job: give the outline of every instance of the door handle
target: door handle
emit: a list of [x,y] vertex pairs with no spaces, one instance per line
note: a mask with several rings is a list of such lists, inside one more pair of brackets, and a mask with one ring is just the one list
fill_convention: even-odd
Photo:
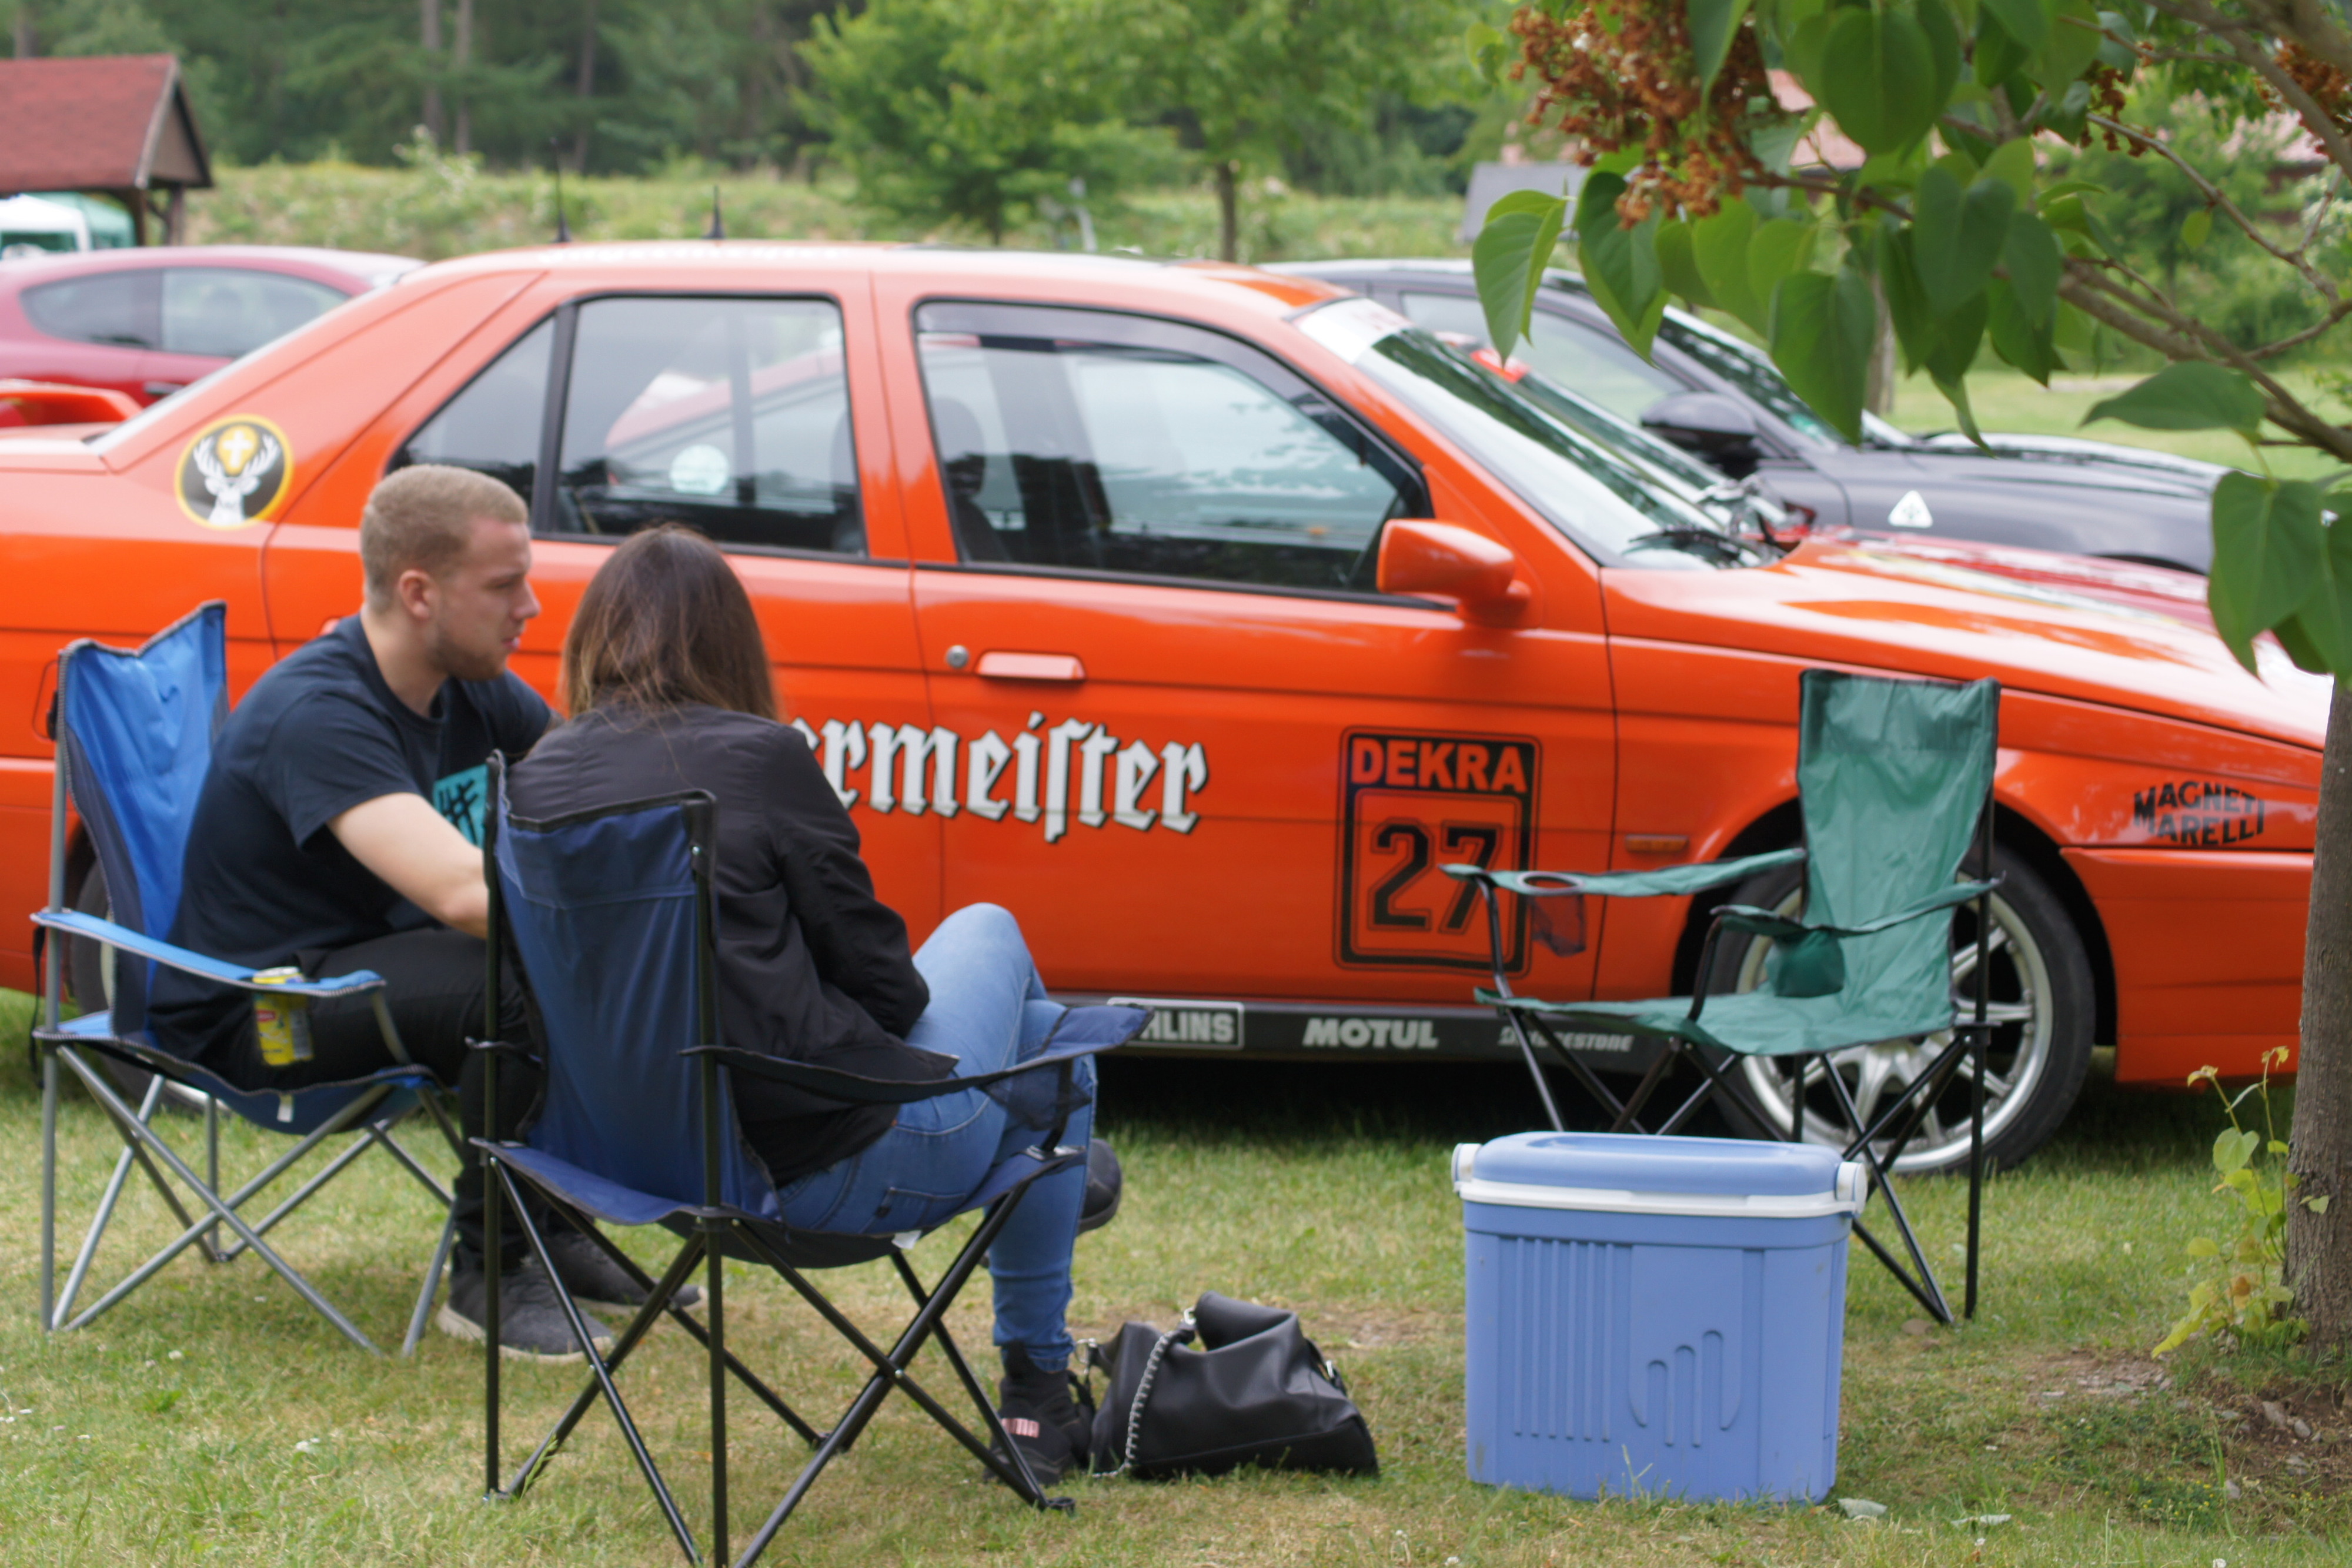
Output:
[[1077,657],[1066,654],[995,650],[982,653],[973,669],[981,678],[1076,683],[1086,680],[1085,667]]

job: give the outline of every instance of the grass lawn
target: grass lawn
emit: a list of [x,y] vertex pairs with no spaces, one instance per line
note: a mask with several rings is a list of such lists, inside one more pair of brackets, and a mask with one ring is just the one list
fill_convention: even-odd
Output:
[[[2136,373],[2092,377],[2056,375],[2047,390],[2018,371],[1994,361],[1990,354],[1967,379],[1970,402],[1981,430],[2070,435],[2153,448],[2212,462],[2254,468],[2254,455],[2242,439],[2229,432],[2179,432],[2149,430],[2106,419],[2086,427],[2082,423],[2092,406],[2145,378]],[[1892,422],[1906,430],[1921,433],[1958,428],[1952,409],[1926,376],[1905,377],[1898,384]],[[2265,448],[2263,455],[2274,474],[2283,478],[2313,478],[2338,470],[2341,465],[2322,455],[2304,448]],[[2282,382],[2306,400],[2315,395],[2319,371],[2294,366],[2278,372]],[[2330,409],[2335,401],[2322,393],[2315,406]]]
[[[1501,1069],[1129,1061],[1108,1063],[1105,1116],[1126,1157],[1130,1190],[1119,1220],[1080,1244],[1074,1322],[1099,1334],[1130,1315],[1166,1322],[1203,1287],[1293,1306],[1348,1375],[1380,1439],[1386,1469],[1374,1482],[1255,1473],[1182,1485],[1072,1480],[1076,1517],[1028,1513],[899,1401],[826,1477],[769,1562],[1120,1564],[2211,1564],[2340,1563],[2352,1532],[2342,1375],[2217,1359],[2159,1368],[2145,1356],[2178,1301],[2179,1246],[2219,1211],[2201,1173],[2210,1103],[2097,1093],[2055,1147],[1990,1191],[1986,1313],[1961,1332],[1928,1331],[1906,1296],[1858,1250],[1849,1308],[1841,1495],[1886,1504],[1884,1521],[1850,1522],[1840,1510],[1578,1502],[1474,1487],[1462,1470],[1461,1230],[1444,1174],[1448,1146],[1528,1124],[1525,1089]],[[142,1562],[654,1564],[678,1561],[607,1416],[593,1414],[541,1487],[511,1506],[479,1502],[479,1352],[435,1336],[412,1364],[357,1354],[250,1259],[220,1270],[184,1258],[90,1330],[47,1340],[34,1322],[38,1102],[20,1051],[0,1051],[0,1537],[11,1564]],[[289,1255],[379,1338],[394,1342],[434,1227],[424,1203],[385,1166],[280,1234]],[[775,1283],[746,1274],[730,1288],[732,1345],[793,1391],[845,1393],[854,1374]],[[668,1327],[627,1370],[648,1435],[695,1518],[705,1443],[692,1342]],[[736,1400],[738,1542],[780,1494],[799,1451]],[[509,1369],[509,1465],[578,1381],[575,1370]],[[93,1190],[114,1145],[93,1106],[76,1097],[65,1112],[66,1164],[78,1190]],[[1928,1180],[1906,1188],[1938,1258],[1957,1250],[1962,1188]],[[883,1271],[834,1277],[852,1312],[896,1305]],[[142,1240],[165,1231],[161,1205],[140,1192],[124,1213]],[[986,1345],[984,1281],[956,1322],[965,1344]],[[2317,1429],[2297,1441],[2264,1420],[2264,1396]],[[23,999],[1,997],[0,1040],[20,1039]],[[262,1148],[243,1132],[225,1141],[232,1167]]]

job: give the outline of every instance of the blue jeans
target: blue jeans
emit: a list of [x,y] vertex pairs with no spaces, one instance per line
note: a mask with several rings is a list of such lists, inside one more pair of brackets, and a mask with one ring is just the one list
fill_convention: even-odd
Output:
[[[905,1105],[882,1138],[856,1155],[788,1184],[780,1192],[785,1219],[803,1228],[866,1236],[927,1229],[960,1213],[995,1164],[1038,1143],[1051,1128],[1020,1117],[976,1088]],[[929,1004],[907,1038],[911,1046],[956,1057],[959,1076],[993,1071],[1035,1056],[1065,1009],[1048,999],[1014,917],[1001,906],[975,904],[949,915],[913,958],[931,989]],[[996,1344],[1020,1347],[1044,1370],[1065,1367],[1074,1349],[1064,1315],[1071,1296],[1072,1252],[1085,1192],[1084,1167],[1075,1167],[1032,1184],[992,1247],[988,1260],[994,1288]],[[1091,1134],[1095,1068],[1090,1056],[1074,1064],[1074,1082],[1088,1102],[1070,1113],[1063,1142],[1083,1148]],[[1015,1102],[1049,1098],[1053,1072],[1040,1071],[1043,1085],[1010,1080]]]

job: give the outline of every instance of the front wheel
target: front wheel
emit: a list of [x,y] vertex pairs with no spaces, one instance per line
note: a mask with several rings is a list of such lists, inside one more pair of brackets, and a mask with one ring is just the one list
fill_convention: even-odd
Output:
[[[2005,880],[1992,896],[1988,1017],[1994,1026],[1989,1051],[1984,1133],[1988,1161],[2002,1167],[2021,1163],[2054,1134],[2079,1094],[2090,1059],[2095,1005],[2092,974],[2083,942],[2060,901],[2024,861],[1996,846],[1993,867]],[[1842,1080],[1864,1124],[1930,1066],[1952,1037],[1948,1032],[1862,1045],[1830,1053],[1825,1065]],[[1963,1169],[1969,1157],[1971,1063],[1963,1062],[1893,1168],[1905,1174]],[[1744,1085],[1769,1120],[1767,1134],[1785,1138],[1791,1131],[1796,1060],[1748,1056],[1738,1063]],[[1808,1142],[1843,1147],[1856,1135],[1817,1058],[1804,1060],[1804,1134]],[[1720,943],[1707,983],[1710,993],[1749,990],[1760,983],[1769,941]],[[1973,1018],[1978,905],[1960,905],[1953,918],[1951,983],[1959,1018]],[[1791,865],[1753,878],[1730,900],[1792,915],[1802,907],[1802,867]]]

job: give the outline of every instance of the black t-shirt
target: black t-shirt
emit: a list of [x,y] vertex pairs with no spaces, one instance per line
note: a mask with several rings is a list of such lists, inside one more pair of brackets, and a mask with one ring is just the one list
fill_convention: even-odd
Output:
[[[510,672],[488,682],[445,681],[429,716],[419,715],[391,692],[355,614],[268,670],[234,710],[215,747],[189,832],[182,898],[170,939],[196,952],[258,968],[294,963],[299,954],[321,952],[431,925],[431,918],[359,862],[326,826],[353,806],[394,793],[421,794],[473,841],[479,842],[488,758],[494,749],[517,758],[534,745],[551,719],[546,702]],[[158,967],[149,1019],[162,1048],[200,1061],[238,1033],[249,1010],[243,992]]]

